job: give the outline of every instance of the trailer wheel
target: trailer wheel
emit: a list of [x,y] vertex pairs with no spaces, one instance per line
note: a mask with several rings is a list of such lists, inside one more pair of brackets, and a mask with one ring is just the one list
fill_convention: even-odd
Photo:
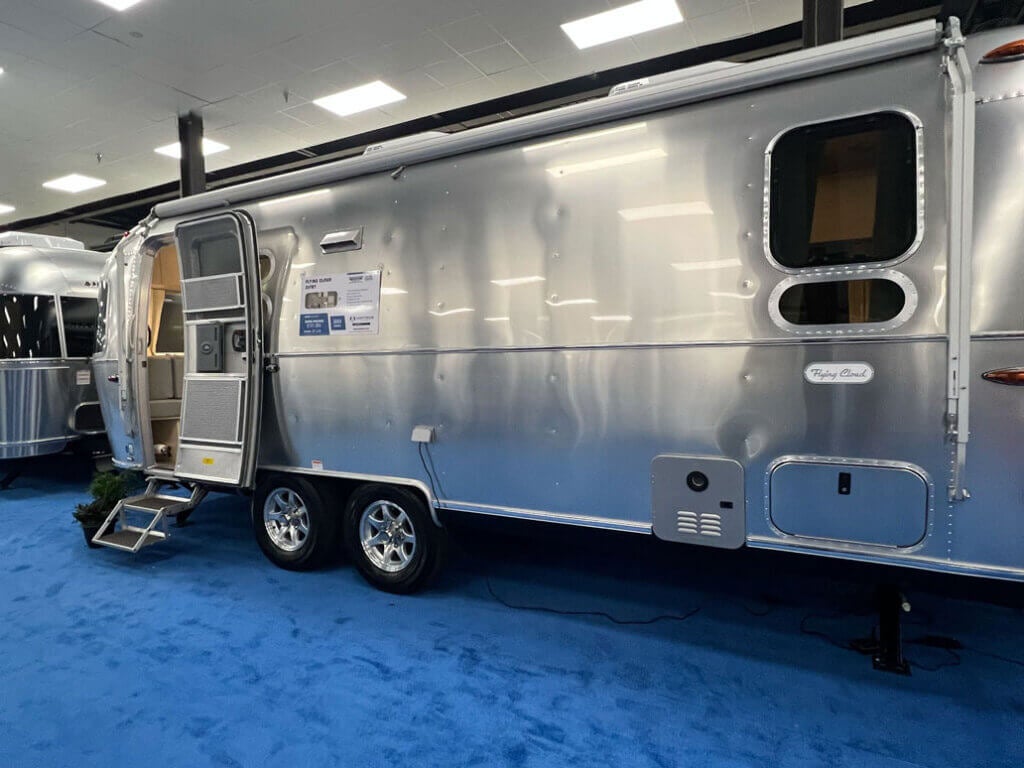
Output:
[[342,525],[346,549],[351,561],[370,584],[384,591],[408,595],[427,585],[440,572],[447,550],[447,537],[444,530],[435,525],[425,504],[417,494],[400,487],[384,485],[367,485],[359,488],[352,494],[344,512]]
[[270,561],[281,568],[289,570],[310,570],[319,566],[334,552],[336,544],[336,519],[328,510],[316,486],[304,478],[275,474],[259,484],[253,497],[251,516],[254,533],[260,548]]

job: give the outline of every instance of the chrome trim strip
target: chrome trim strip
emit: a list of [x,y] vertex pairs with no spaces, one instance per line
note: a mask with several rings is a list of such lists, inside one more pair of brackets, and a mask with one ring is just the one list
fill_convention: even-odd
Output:
[[441,504],[443,509],[459,512],[483,514],[493,516],[574,525],[578,526],[634,533],[650,534],[652,530],[652,523],[597,517],[568,513],[549,512],[461,502],[446,501]]
[[[678,349],[716,347],[738,347],[820,345],[837,343],[838,333],[827,337],[808,337],[780,339],[678,342],[630,344],[554,345],[530,347],[465,347],[446,349],[437,348],[370,350],[342,350],[318,352],[272,352],[277,359],[296,358],[346,357],[400,356],[456,354],[556,352],[569,351],[606,351]],[[947,337],[938,333],[918,336],[896,335],[866,337],[842,336],[841,344],[873,343],[945,342]]]
[[942,27],[931,19],[814,48],[805,49],[693,77],[652,86],[616,96],[586,102],[441,137],[431,137],[365,155],[160,204],[154,207],[154,214],[162,218],[182,216],[216,208],[224,208],[262,198],[282,196],[352,178],[492,147],[657,111],[870,64],[935,48],[941,39]]

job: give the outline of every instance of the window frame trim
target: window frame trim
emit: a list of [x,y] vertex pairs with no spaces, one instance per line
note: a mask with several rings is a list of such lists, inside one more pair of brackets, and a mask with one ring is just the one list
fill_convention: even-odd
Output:
[[[804,274],[788,276],[776,285],[769,296],[768,309],[772,320],[781,329],[794,335],[817,337],[840,337],[859,336],[889,332],[905,324],[915,313],[919,300],[917,289],[912,280],[905,273],[891,269],[840,269],[832,268],[827,271],[816,270],[813,274],[805,269]],[[871,279],[882,279],[897,283],[904,292],[905,302],[900,312],[891,319],[883,322],[821,324],[794,324],[784,318],[779,307],[781,296],[795,285]]]
[[[821,273],[836,269],[841,266],[850,269],[875,269],[881,267],[893,267],[905,261],[915,254],[923,242],[925,227],[925,195],[924,128],[923,122],[915,113],[904,107],[887,107],[838,115],[823,119],[805,121],[789,125],[776,134],[766,146],[763,187],[763,250],[768,263],[775,269],[790,275]],[[916,205],[915,238],[903,253],[893,259],[854,264],[813,267],[786,267],[774,257],[771,247],[771,227],[772,197],[771,193],[772,167],[772,156],[776,145],[784,136],[797,129],[841,121],[894,113],[908,120],[914,129],[916,159],[916,184],[915,189]]]

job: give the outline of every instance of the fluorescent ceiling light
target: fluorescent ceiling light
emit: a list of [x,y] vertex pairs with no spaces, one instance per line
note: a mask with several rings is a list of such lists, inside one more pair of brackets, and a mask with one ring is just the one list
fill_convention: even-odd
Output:
[[630,322],[633,318],[629,315],[605,315],[603,316],[599,315],[597,316],[591,316],[592,321],[605,322]]
[[741,260],[737,259],[721,259],[719,260],[713,260],[683,263],[672,263],[671,266],[678,271],[685,272],[732,268],[743,266]]
[[114,9],[114,10],[121,11],[127,10],[143,0],[97,0],[102,4]]
[[547,172],[557,178],[568,176],[573,174],[593,171],[654,159],[663,158],[667,156],[665,151],[659,148],[639,152],[602,158],[597,160],[547,168]]
[[619,215],[627,221],[639,221],[652,219],[698,215],[713,215],[713,211],[706,202],[698,201],[699,202],[661,204],[636,208],[623,209],[618,211]]
[[682,22],[683,18],[675,0],[642,0],[561,25],[562,29],[580,50]]
[[333,94],[314,100],[315,105],[341,116],[347,116],[406,99],[405,95],[391,87],[381,81],[375,81],[370,83]]
[[43,185],[46,188],[72,193],[76,193],[100,187],[108,183],[104,180],[98,179],[78,174],[71,174],[60,178],[45,182]]
[[381,295],[404,295],[408,293],[408,291],[399,288],[391,287],[381,287]]
[[590,298],[582,298],[580,299],[556,300],[546,300],[545,303],[552,307],[570,306],[579,305],[588,305],[597,304],[597,300]]
[[549,141],[524,147],[522,151],[526,153],[549,148],[571,145],[577,143],[621,133],[639,130],[646,130],[647,124],[642,122],[587,133],[566,138]]
[[490,282],[501,287],[513,287],[523,285],[536,283],[545,281],[544,277],[536,275],[531,276],[491,280]]
[[462,307],[446,311],[436,311],[430,310],[428,314],[438,317],[445,317],[447,316],[474,312],[475,309],[466,307]]
[[[222,143],[204,137],[202,140],[202,152],[204,157],[228,150],[230,147]],[[182,157],[182,149],[180,143],[174,143],[156,148],[154,151],[159,154],[178,159]]]
[[0,215],[8,214],[13,212],[17,209],[13,206],[1,203],[0,204]]

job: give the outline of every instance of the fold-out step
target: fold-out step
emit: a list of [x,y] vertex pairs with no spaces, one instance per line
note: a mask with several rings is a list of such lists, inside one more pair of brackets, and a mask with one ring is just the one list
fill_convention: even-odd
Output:
[[156,478],[150,478],[145,493],[124,499],[117,504],[92,540],[94,544],[134,553],[147,546],[166,540],[170,536],[166,519],[185,515],[197,506],[205,496],[207,490],[200,486],[193,486],[189,497],[175,496],[158,493],[162,487],[172,483]]

